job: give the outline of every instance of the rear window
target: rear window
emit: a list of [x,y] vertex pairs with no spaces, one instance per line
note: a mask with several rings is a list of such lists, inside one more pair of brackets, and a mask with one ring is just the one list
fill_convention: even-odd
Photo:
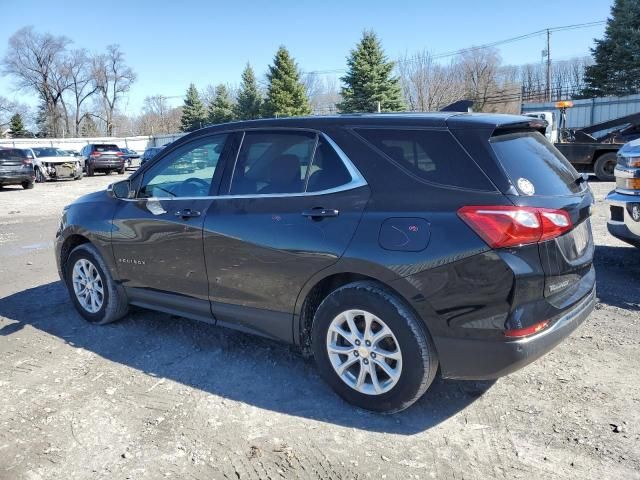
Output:
[[581,192],[584,187],[581,183],[575,181],[581,177],[572,166],[556,148],[539,132],[521,132],[501,135],[491,138],[490,143],[500,162],[513,183],[518,189],[521,194],[546,196],[561,195],[568,195]]
[[103,145],[95,145],[95,150],[99,152],[112,151],[119,151],[119,148],[115,145],[109,144],[105,144]]
[[482,171],[460,146],[448,131],[436,130],[408,130],[368,128],[354,130],[370,144],[383,153],[402,169],[413,176],[431,183],[468,189],[490,191],[496,190]]

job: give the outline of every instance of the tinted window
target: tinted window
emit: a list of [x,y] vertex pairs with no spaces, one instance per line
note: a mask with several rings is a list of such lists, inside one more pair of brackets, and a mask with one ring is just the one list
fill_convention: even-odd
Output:
[[303,193],[307,174],[316,142],[316,135],[304,132],[246,132],[233,173],[230,194],[262,194]]
[[[490,142],[499,160],[510,177],[514,185],[530,185],[518,181],[521,179],[526,180],[532,184],[536,195],[566,195],[579,192],[584,188],[580,183],[575,182],[580,176],[571,165],[553,145],[541,134],[537,132],[523,132],[497,136],[492,138]],[[530,192],[520,192],[526,194]]]
[[219,135],[205,139],[201,139],[191,142],[154,165],[145,173],[138,196],[142,198],[157,197],[197,197],[208,196],[216,169],[225,144],[226,135]]
[[307,190],[309,192],[315,192],[334,188],[349,183],[352,179],[350,174],[346,167],[336,152],[324,139],[320,138],[316,150],[309,176]]
[[116,145],[110,144],[99,144],[94,146],[94,150],[98,152],[117,151],[115,152],[119,151],[119,149]]
[[392,160],[405,171],[421,179],[434,183],[445,185],[473,189],[494,191],[493,187],[482,171],[460,146],[448,131],[424,130],[370,129],[357,129],[356,132],[372,145]]

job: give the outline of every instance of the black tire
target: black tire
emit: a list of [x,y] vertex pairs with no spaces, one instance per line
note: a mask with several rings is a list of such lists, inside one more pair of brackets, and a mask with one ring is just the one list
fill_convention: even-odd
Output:
[[610,152],[602,155],[597,158],[594,167],[594,172],[597,178],[602,181],[615,181],[614,171],[617,161],[617,156],[615,152]]
[[121,175],[123,175],[125,173],[126,167],[121,168],[123,169],[118,170],[118,174]]
[[105,172],[105,176],[106,174],[107,176],[111,174],[112,172],[112,170],[106,170]]
[[21,186],[22,184],[23,189],[27,190],[28,189],[33,189],[34,187],[34,182],[22,182]]
[[80,180],[82,179],[84,175],[82,170],[80,170],[78,175],[75,178],[74,176],[74,180]]
[[[128,313],[128,300],[123,287],[113,281],[110,273],[97,249],[91,243],[85,243],[80,245],[73,250],[66,261],[64,269],[65,280],[71,300],[78,312],[90,323],[101,325],[111,323],[120,319]],[[102,304],[99,310],[92,313],[83,307],[75,294],[73,284],[73,269],[77,261],[83,259],[87,260],[93,264],[101,277],[104,294]]]
[[46,182],[46,178],[40,169],[41,168],[35,168],[35,174],[36,180],[35,178],[36,183],[42,183]]
[[93,177],[95,173],[93,167],[91,166],[87,166],[87,176],[89,177]]
[[[395,413],[407,408],[420,398],[432,383],[438,368],[438,360],[434,344],[424,324],[400,298],[377,283],[368,281],[362,281],[346,285],[334,291],[324,299],[315,313],[312,330],[312,346],[317,367],[321,376],[340,396],[348,402],[365,409],[383,413]],[[399,380],[388,392],[372,395],[360,392],[345,383],[335,371],[327,352],[327,333],[333,319],[343,312],[350,309],[361,309],[371,313],[385,322],[395,336],[402,354],[402,367]]]

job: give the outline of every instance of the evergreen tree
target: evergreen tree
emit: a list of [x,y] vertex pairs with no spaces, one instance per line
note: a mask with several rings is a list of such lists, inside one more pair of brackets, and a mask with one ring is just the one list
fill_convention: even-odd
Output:
[[207,121],[207,112],[201,100],[198,92],[194,84],[192,82],[187,90],[181,117],[181,131],[186,132],[190,132],[203,127]]
[[587,67],[585,71],[585,86],[581,96],[590,97],[613,95],[617,96],[638,93],[640,89],[640,2],[636,0],[615,0],[611,10],[611,16],[607,21],[604,38],[600,40],[595,40],[596,46],[591,51],[596,64]]
[[81,129],[81,136],[84,137],[99,136],[98,128],[95,122],[91,116],[87,116],[82,120]]
[[213,100],[209,106],[208,113],[208,119],[209,123],[215,124],[228,122],[234,120],[235,116],[234,111],[234,106],[230,96],[229,91],[225,85],[220,84],[215,87],[215,95]]
[[343,101],[337,105],[339,109],[343,113],[356,112],[377,112],[379,102],[381,111],[400,111],[405,108],[398,78],[391,76],[395,64],[388,60],[376,35],[373,31],[365,31],[359,43],[347,59],[348,70],[345,76],[340,79],[345,83],[341,90]]
[[247,120],[259,118],[262,105],[262,98],[258,88],[255,75],[253,70],[248,62],[242,74],[242,80],[235,109],[236,117],[241,120]]
[[265,116],[278,116],[276,117],[306,115],[311,113],[311,109],[304,86],[300,80],[300,75],[297,65],[285,47],[281,46],[276,53],[273,64],[269,66],[269,70],[267,74],[268,84],[267,94],[264,106],[264,110]]
[[15,113],[10,119],[9,127],[11,134],[13,138],[17,138],[24,137],[27,133],[24,127],[24,123],[23,122],[22,117],[19,113]]

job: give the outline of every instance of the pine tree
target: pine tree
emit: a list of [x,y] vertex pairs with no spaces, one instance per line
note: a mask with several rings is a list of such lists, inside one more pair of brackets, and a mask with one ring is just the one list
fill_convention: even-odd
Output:
[[379,101],[381,111],[402,111],[405,107],[398,78],[391,76],[395,64],[388,60],[376,35],[373,31],[365,31],[359,43],[347,59],[348,70],[345,76],[340,79],[345,83],[341,90],[343,101],[337,105],[342,113],[356,112],[377,112]]
[[218,84],[215,89],[215,96],[208,109],[208,119],[209,123],[215,124],[228,122],[234,120],[235,116],[234,111],[234,106],[227,88],[224,84]]
[[294,59],[290,55],[287,49],[282,45],[275,54],[273,65],[269,65],[269,72],[267,73],[268,85],[267,94],[264,106],[264,112],[265,116],[277,116],[275,117],[307,115],[311,113],[311,109],[304,86],[300,80],[300,74]]
[[181,117],[181,131],[188,132],[196,130],[203,127],[207,121],[207,112],[201,100],[198,92],[194,84],[192,82],[187,90]]
[[591,51],[596,64],[587,67],[585,71],[585,86],[581,96],[590,97],[613,95],[619,96],[638,93],[640,89],[640,2],[636,0],[615,0],[611,10],[611,16],[607,21],[604,38],[600,40],[595,40],[596,46]]
[[262,105],[262,98],[258,88],[255,75],[251,66],[248,62],[242,74],[242,80],[235,109],[236,117],[241,120],[247,120],[259,118]]
[[9,127],[11,134],[13,138],[17,138],[24,137],[27,133],[25,129],[22,117],[19,113],[15,113],[10,119]]

